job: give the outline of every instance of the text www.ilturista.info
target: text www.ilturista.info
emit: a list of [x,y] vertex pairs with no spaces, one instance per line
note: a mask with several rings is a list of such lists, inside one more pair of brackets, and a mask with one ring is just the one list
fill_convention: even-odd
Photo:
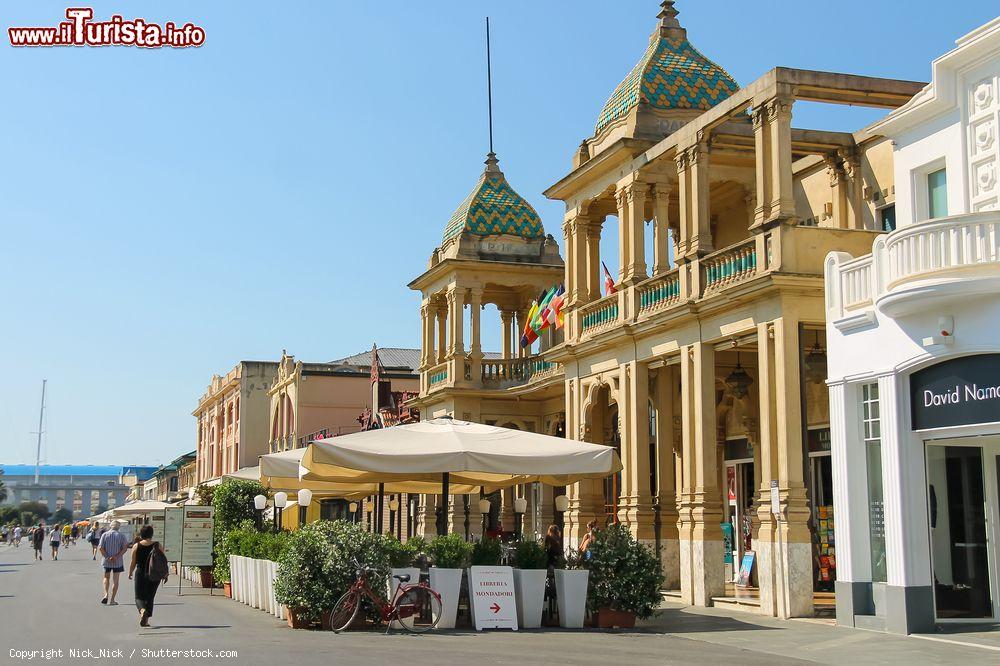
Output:
[[93,21],[93,9],[80,7],[66,9],[66,20],[53,27],[8,27],[9,43],[15,47],[96,46],[134,46],[146,48],[176,48],[199,47],[206,41],[205,29],[191,23],[179,27],[173,22],[168,22],[163,25],[147,22],[144,18],[125,19],[119,15],[114,15],[107,21]]

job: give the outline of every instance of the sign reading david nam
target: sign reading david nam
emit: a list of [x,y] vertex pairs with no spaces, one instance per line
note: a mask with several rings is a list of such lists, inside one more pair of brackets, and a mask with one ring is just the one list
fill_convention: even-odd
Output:
[[996,422],[1000,421],[1000,354],[981,354],[962,357],[943,362],[913,373],[911,377],[911,413],[914,430]]

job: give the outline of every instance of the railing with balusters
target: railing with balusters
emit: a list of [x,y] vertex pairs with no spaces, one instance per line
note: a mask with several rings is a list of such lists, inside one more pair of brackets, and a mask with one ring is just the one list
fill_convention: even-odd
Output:
[[433,387],[447,381],[449,377],[448,363],[442,363],[427,369],[428,383],[428,387]]
[[749,279],[757,273],[757,260],[756,239],[752,238],[703,257],[700,261],[703,278],[704,293],[717,291]]
[[581,310],[581,333],[589,333],[611,328],[619,322],[619,306],[617,294],[611,294],[584,306]]
[[871,254],[846,263],[841,267],[840,278],[840,286],[842,297],[842,305],[845,310],[857,309],[871,304],[873,296],[873,258]]
[[652,313],[681,301],[679,271],[673,268],[670,272],[637,285],[639,303],[638,304],[638,311],[640,315]]
[[484,385],[497,384],[504,384],[508,385],[526,383],[533,379],[553,374],[561,368],[560,364],[547,361],[539,356],[504,359],[491,359],[482,361],[482,368],[481,379]]

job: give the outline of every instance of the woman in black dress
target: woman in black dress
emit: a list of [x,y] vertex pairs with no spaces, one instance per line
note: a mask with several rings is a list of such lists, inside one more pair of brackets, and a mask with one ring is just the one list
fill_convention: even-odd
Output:
[[131,560],[129,570],[129,579],[134,578],[135,603],[138,610],[140,619],[139,624],[144,627],[149,627],[149,619],[153,613],[154,597],[160,581],[150,579],[147,574],[149,558],[154,548],[163,550],[159,543],[152,541],[153,529],[151,525],[144,525],[139,532],[139,538],[132,547]]

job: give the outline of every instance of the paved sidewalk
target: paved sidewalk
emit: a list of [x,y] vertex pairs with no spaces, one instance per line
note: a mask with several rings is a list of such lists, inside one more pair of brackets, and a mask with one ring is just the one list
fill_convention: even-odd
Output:
[[[458,664],[574,664],[617,665],[726,663],[741,666],[788,664],[976,664],[998,661],[996,652],[960,645],[839,628],[807,621],[780,621],[740,612],[689,608],[667,602],[661,616],[634,631],[535,631],[478,633],[469,631],[417,636],[368,632],[338,635],[319,631],[295,631],[265,613],[193,587],[178,597],[175,577],[158,594],[152,629],[139,629],[130,582],[123,578],[118,607],[100,606],[100,573],[87,548],[80,545],[62,551],[59,562],[32,562],[30,550],[0,547],[0,641],[3,663],[13,663],[10,650],[63,649],[62,663],[81,663],[68,657],[68,649],[123,649],[123,660],[144,658],[143,649],[234,651],[240,664]],[[187,663],[177,659],[155,659],[156,663]]]

